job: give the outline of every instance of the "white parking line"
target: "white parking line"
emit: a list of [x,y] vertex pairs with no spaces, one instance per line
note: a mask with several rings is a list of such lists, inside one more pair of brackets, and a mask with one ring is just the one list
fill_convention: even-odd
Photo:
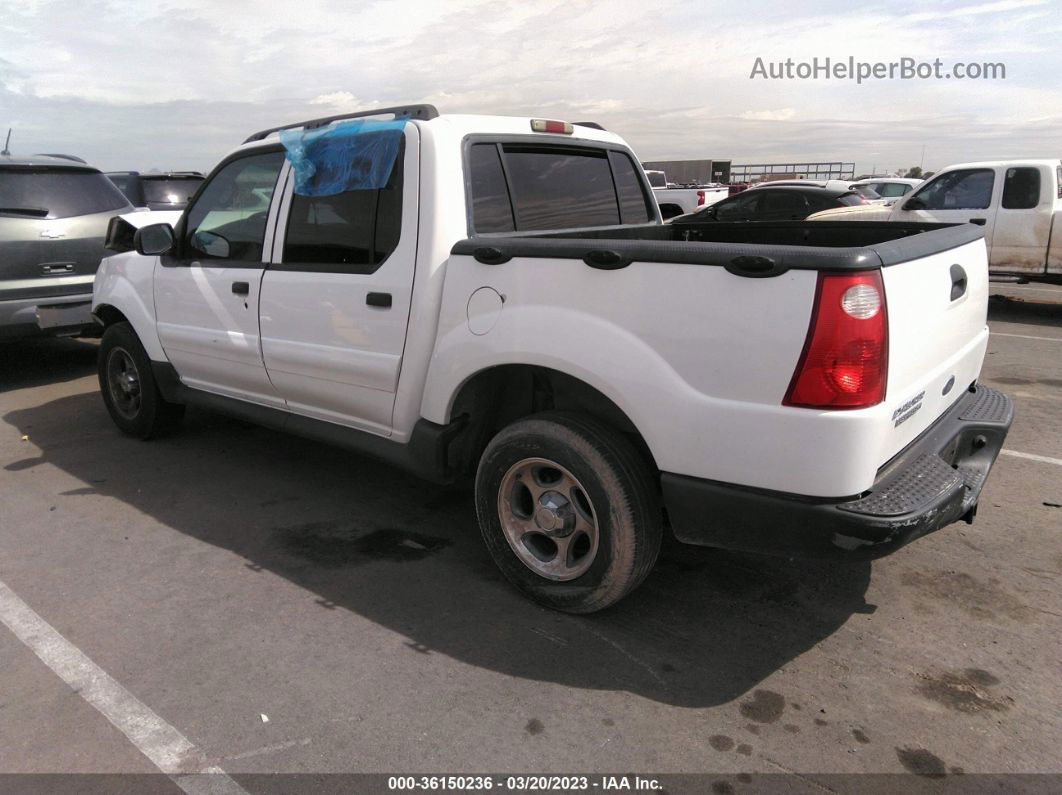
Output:
[[0,580],[0,621],[43,662],[81,697],[105,717],[135,745],[138,750],[189,795],[212,793],[247,793],[220,768],[207,764],[205,755],[176,729],[147,707],[38,615],[5,584]]
[[997,332],[990,332],[990,337],[1007,337],[1057,342],[1062,342],[1062,338],[1050,337],[1035,336]]
[[1001,454],[1009,456],[1062,466],[1062,459],[1054,458],[1004,449],[1000,451]]

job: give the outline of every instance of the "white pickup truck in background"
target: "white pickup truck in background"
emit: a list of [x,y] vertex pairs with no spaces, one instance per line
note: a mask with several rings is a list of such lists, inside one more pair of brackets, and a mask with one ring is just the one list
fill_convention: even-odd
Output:
[[716,184],[704,185],[679,186],[668,182],[665,172],[657,170],[645,170],[664,221],[711,205],[728,197],[729,191],[728,186]]
[[826,210],[810,216],[808,220],[881,220],[911,222],[973,223],[982,226],[988,251],[990,273],[994,276],[1012,277],[1021,280],[1062,283],[1062,161],[1047,159],[980,162],[952,165],[938,172],[909,195],[886,207],[857,207]]
[[[980,492],[1012,421],[1010,400],[977,382],[988,340],[986,255],[981,228],[967,224],[778,222],[664,226],[640,163],[619,136],[586,126],[528,118],[440,115],[429,105],[310,121],[255,134],[219,163],[177,223],[138,228],[130,250],[104,259],[95,283],[93,311],[103,328],[98,377],[105,406],[120,430],[145,439],[175,427],[188,403],[368,453],[442,484],[473,479],[480,532],[497,566],[525,594],[555,609],[586,613],[611,605],[639,584],[653,566],[666,528],[682,542],[780,555],[865,559],[879,557],[960,519],[972,521]],[[319,181],[336,173],[314,160],[316,133],[331,133],[333,154],[349,143],[350,180],[324,191]],[[376,128],[359,116],[390,114],[397,118]]]

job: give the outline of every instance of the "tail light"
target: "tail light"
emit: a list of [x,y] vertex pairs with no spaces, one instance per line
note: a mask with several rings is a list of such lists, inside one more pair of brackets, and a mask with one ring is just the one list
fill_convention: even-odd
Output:
[[697,206],[701,206],[705,204],[705,191],[701,190],[697,190]]
[[887,375],[888,346],[887,313],[880,270],[840,274],[819,273],[814,307],[804,348],[783,402],[787,406],[824,409],[858,409],[876,405],[884,400]]

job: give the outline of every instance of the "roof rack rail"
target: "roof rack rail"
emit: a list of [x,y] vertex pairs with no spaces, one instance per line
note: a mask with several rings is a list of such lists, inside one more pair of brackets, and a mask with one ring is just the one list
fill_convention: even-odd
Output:
[[396,118],[401,115],[408,114],[412,119],[428,120],[438,117],[439,113],[435,106],[428,104],[416,104],[410,105],[381,108],[326,117],[279,126],[257,132],[248,137],[243,143],[247,143],[262,140],[272,133],[288,129],[299,128],[312,129],[324,126],[335,121],[389,114],[393,114]]
[[587,127],[603,131],[607,130],[603,126],[596,122],[590,121],[581,121],[579,122],[573,122],[573,125]]
[[37,153],[36,156],[59,158],[85,164],[87,165],[86,161],[79,157],[71,155],[58,153]]

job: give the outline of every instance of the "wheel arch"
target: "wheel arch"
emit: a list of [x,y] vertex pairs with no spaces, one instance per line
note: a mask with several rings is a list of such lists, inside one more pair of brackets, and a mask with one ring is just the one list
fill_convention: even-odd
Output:
[[611,398],[595,386],[577,377],[550,367],[526,363],[520,364],[498,364],[477,371],[464,380],[456,391],[448,409],[447,421],[465,420],[466,430],[450,450],[450,463],[465,473],[473,470],[483,450],[495,433],[516,420],[545,411],[553,410],[574,412],[591,416],[629,439],[654,472],[659,471],[655,459],[644,437],[628,414]]

